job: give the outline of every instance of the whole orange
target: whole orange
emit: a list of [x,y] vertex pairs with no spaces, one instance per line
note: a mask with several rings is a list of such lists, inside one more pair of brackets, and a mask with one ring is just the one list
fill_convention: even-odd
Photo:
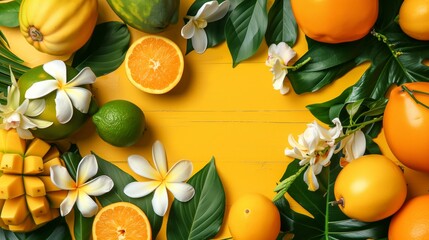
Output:
[[309,37],[317,41],[329,43],[338,43],[354,41],[362,38],[370,32],[378,17],[379,0],[295,0],[291,0],[291,7],[297,23],[301,30]]
[[397,159],[406,166],[417,171],[429,172],[429,153],[428,149],[429,137],[429,109],[420,103],[429,105],[429,83],[425,82],[415,82],[404,84],[393,89],[390,94],[388,102],[385,109],[383,120],[383,125],[386,141],[390,149]]
[[402,30],[409,36],[416,39],[421,40],[429,40],[429,0],[407,0],[402,3],[399,13],[399,24]]
[[255,193],[251,193],[242,196],[236,201],[232,205],[228,216],[229,220],[228,226],[231,234],[234,240],[272,240],[276,239],[280,231],[280,215],[278,209],[270,199],[263,195]]
[[388,239],[391,240],[429,240],[429,194],[419,196],[415,197],[407,201],[404,205],[392,218],[389,226]]

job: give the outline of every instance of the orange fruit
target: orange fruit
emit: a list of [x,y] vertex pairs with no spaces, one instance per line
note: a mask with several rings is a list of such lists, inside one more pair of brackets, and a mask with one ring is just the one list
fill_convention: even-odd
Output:
[[152,233],[150,223],[146,215],[140,208],[133,204],[128,202],[117,202],[104,207],[96,215],[94,220],[92,230],[93,240],[125,239],[130,240],[152,240]]
[[429,5],[427,0],[408,0],[403,2],[400,8],[399,15],[399,25],[405,34],[409,36],[418,40],[429,40]]
[[388,239],[391,240],[429,240],[429,194],[419,196],[415,197],[407,201],[403,206],[392,218],[389,226]]
[[352,161],[342,169],[335,180],[334,191],[335,198],[341,211],[350,218],[365,222],[374,222],[389,217],[399,210],[405,201],[407,193],[407,187],[404,175],[399,166],[383,155],[372,154],[365,155]]
[[128,50],[126,55],[125,62],[126,75],[132,84],[144,92],[155,94],[162,94],[168,92],[178,84],[183,74],[184,64],[183,54],[177,45],[172,41],[167,38],[159,36],[148,35],[140,38],[133,43]]
[[229,218],[229,222],[228,226],[231,234],[234,240],[246,240],[250,239],[255,240],[272,240],[276,239],[280,231],[280,215],[278,210],[272,201],[263,195],[254,193],[241,196],[231,207],[228,218]]
[[379,0],[350,0],[346,1],[342,0],[291,0],[291,7],[297,23],[301,30],[309,37],[314,40],[327,43],[338,43],[354,41],[362,38],[370,32],[378,17]]

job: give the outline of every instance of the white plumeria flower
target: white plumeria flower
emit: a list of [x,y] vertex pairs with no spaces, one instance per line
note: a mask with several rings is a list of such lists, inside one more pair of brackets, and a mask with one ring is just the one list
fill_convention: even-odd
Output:
[[69,122],[73,116],[73,107],[74,107],[83,113],[87,113],[90,105],[92,93],[84,87],[79,86],[95,83],[96,76],[89,67],[86,67],[79,72],[74,78],[67,82],[67,69],[65,63],[60,60],[54,60],[43,65],[44,71],[54,78],[34,83],[25,93],[25,97],[29,99],[36,99],[47,95],[52,92],[56,91],[56,96],[55,100],[56,108],[56,119],[62,124]]
[[43,120],[35,119],[34,117],[38,116],[44,111],[45,107],[45,102],[43,99],[39,99],[31,101],[29,99],[25,99],[20,105],[20,92],[15,78],[13,73],[11,69],[10,70],[11,84],[8,88],[8,94],[6,99],[7,103],[6,105],[0,105],[0,118],[2,118],[2,122],[0,125],[1,128],[8,130],[14,128],[16,129],[20,137],[24,139],[32,139],[33,136],[30,130],[41,128],[39,129],[46,128],[53,124],[52,122]]
[[77,207],[84,217],[92,217],[97,213],[98,209],[97,203],[90,196],[99,196],[108,192],[113,188],[114,184],[111,178],[105,175],[99,176],[91,180],[88,180],[95,176],[98,170],[98,165],[94,155],[91,154],[84,157],[80,162],[77,168],[76,181],[73,180],[65,167],[59,165],[51,166],[50,171],[51,180],[58,188],[69,191],[67,196],[60,205],[60,212],[62,217],[68,214],[76,203]]
[[333,123],[336,125],[328,130],[324,128],[315,121],[307,125],[307,128],[304,133],[298,136],[298,142],[290,134],[288,140],[293,149],[286,149],[284,154],[290,157],[295,158],[300,160],[299,164],[302,166],[307,164],[309,165],[304,174],[304,180],[307,184],[310,191],[316,191],[319,187],[319,185],[316,177],[322,170],[324,166],[328,166],[330,164],[330,160],[335,150],[336,144],[336,139],[342,134],[342,125],[338,118],[334,118]]
[[285,86],[284,81],[288,72],[287,63],[296,56],[296,52],[288,45],[284,42],[280,42],[279,44],[271,44],[268,50],[268,57],[265,64],[269,67],[273,75],[273,86],[275,90],[279,90],[281,94],[285,94],[289,92],[289,87]]
[[230,5],[229,0],[226,0],[219,4],[218,1],[210,1],[203,4],[194,17],[188,16],[189,20],[184,26],[181,30],[181,35],[186,39],[191,39],[194,50],[198,53],[204,53],[207,47],[208,42],[206,33],[204,29],[209,22],[214,22],[219,20],[223,18],[227,13],[229,9]]
[[342,150],[344,155],[341,159],[340,162],[340,166],[343,167],[355,159],[360,157],[364,155],[366,147],[366,142],[364,133],[360,130],[357,131],[347,136],[343,139],[341,140],[339,148],[336,151],[336,153]]
[[160,216],[164,216],[168,207],[168,197],[167,188],[179,202],[186,202],[193,198],[195,191],[191,185],[185,182],[191,176],[193,169],[192,161],[182,160],[174,164],[172,168],[168,170],[166,154],[163,146],[161,142],[157,141],[153,145],[152,152],[155,168],[142,156],[134,155],[129,156],[128,163],[131,169],[137,174],[151,180],[143,182],[132,182],[125,186],[124,193],[131,198],[138,198],[143,197],[155,191],[152,201],[152,205],[155,213]]

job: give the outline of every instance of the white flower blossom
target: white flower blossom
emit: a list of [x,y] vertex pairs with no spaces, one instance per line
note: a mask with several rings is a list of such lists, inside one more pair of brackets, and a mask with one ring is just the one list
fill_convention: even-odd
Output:
[[280,42],[279,44],[271,44],[268,50],[268,57],[265,64],[269,67],[273,75],[273,86],[275,90],[279,90],[281,94],[285,94],[289,92],[289,87],[285,86],[284,81],[288,72],[287,65],[290,60],[295,57],[296,53],[291,47],[284,42]]
[[229,9],[230,5],[229,0],[226,0],[219,4],[218,1],[210,1],[203,4],[195,16],[188,16],[189,20],[183,27],[181,30],[181,35],[186,39],[191,39],[194,50],[198,53],[204,53],[207,47],[208,42],[206,33],[204,29],[208,23],[217,21],[223,18],[227,13]]
[[128,163],[131,169],[137,174],[151,180],[142,182],[130,182],[124,189],[124,193],[131,198],[138,198],[143,197],[155,191],[152,201],[152,203],[155,213],[160,216],[164,216],[168,207],[168,197],[167,188],[179,202],[186,202],[193,198],[195,191],[191,185],[184,182],[191,176],[193,169],[192,161],[182,160],[174,164],[172,168],[168,171],[166,154],[163,145],[157,140],[153,145],[152,152],[155,168],[142,156],[134,155],[129,156]]
[[324,166],[328,166],[330,164],[330,160],[336,148],[336,140],[342,133],[342,125],[338,118],[333,119],[334,127],[328,130],[324,128],[315,121],[307,125],[307,128],[304,133],[298,136],[298,141],[295,140],[292,135],[289,135],[289,143],[292,147],[292,149],[286,149],[284,154],[290,157],[295,158],[300,160],[299,164],[302,166],[307,164],[309,165],[304,174],[304,180],[307,184],[310,191],[314,191],[318,189],[319,185],[316,177],[322,170]]
[[364,133],[360,130],[357,131],[347,136],[343,139],[341,140],[339,148],[334,152],[336,153],[342,150],[343,154],[343,156],[340,161],[340,166],[344,167],[346,165],[355,159],[360,157],[364,155],[366,147],[366,142]]
[[33,136],[30,130],[47,128],[53,124],[53,123],[49,121],[41,120],[34,118],[39,115],[44,111],[45,107],[45,102],[43,99],[39,99],[31,101],[29,99],[25,99],[20,105],[20,91],[13,73],[11,69],[10,70],[11,84],[8,88],[8,92],[6,100],[8,104],[4,105],[0,105],[0,117],[2,120],[0,127],[8,130],[14,128],[16,129],[20,137],[24,139],[32,139]]
[[59,165],[51,166],[50,173],[52,183],[61,189],[69,191],[67,196],[60,205],[60,210],[61,216],[67,215],[72,209],[75,204],[84,217],[92,217],[97,213],[98,209],[97,203],[90,196],[99,196],[108,192],[113,188],[114,184],[112,179],[105,175],[99,176],[93,179],[90,179],[95,176],[98,170],[98,165],[94,155],[91,154],[84,157],[80,162],[77,168],[76,181],[73,180],[65,167]]
[[89,67],[86,67],[79,72],[74,78],[67,82],[67,69],[65,63],[59,60],[54,60],[43,65],[44,71],[54,78],[34,83],[25,93],[25,97],[29,99],[36,99],[47,95],[52,92],[56,91],[56,96],[55,100],[56,108],[56,119],[62,124],[69,122],[73,116],[73,107],[83,113],[87,113],[90,105],[92,95],[91,91],[80,86],[94,83],[96,79],[95,75]]

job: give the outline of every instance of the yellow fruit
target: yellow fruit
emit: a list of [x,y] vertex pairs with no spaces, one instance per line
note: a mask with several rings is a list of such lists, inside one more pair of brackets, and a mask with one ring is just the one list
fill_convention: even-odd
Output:
[[[56,106],[55,101],[56,95],[56,91],[54,91],[44,97],[46,106],[44,111],[39,115],[35,117],[35,118],[54,122],[50,127],[42,129],[32,130],[33,135],[37,138],[47,141],[54,141],[63,139],[68,137],[72,134],[79,130],[90,116],[91,112],[85,114],[74,108],[73,111],[73,116],[71,120],[64,124],[59,123],[56,117]],[[18,86],[21,92],[21,101],[24,101],[25,97],[25,93],[34,83],[53,78],[43,70],[43,66],[41,65],[33,68],[24,73],[18,80]],[[74,76],[78,74],[77,70],[67,65],[67,80],[70,81]],[[92,106],[96,105],[95,101],[91,101]]]
[[92,232],[93,240],[119,239],[152,240],[152,233],[150,223],[144,212],[138,207],[133,204],[126,202],[117,202],[104,207],[96,215],[93,223]]
[[[0,223],[0,227],[7,230],[22,232],[31,231],[59,216],[59,206],[66,196],[67,192],[54,186],[50,179],[49,170],[44,168],[56,165],[63,165],[62,161],[58,158],[59,154],[57,149],[38,139],[23,141],[19,137],[15,129],[7,130],[0,129],[0,143],[2,156],[0,163],[3,173],[0,177]],[[21,143],[22,154],[17,154],[16,147],[13,147],[11,143]],[[43,147],[35,150],[36,146]],[[27,150],[26,146],[33,146]],[[12,148],[13,153],[9,153]],[[37,155],[28,155],[33,153]],[[11,163],[12,167],[8,167]],[[47,144],[50,149],[47,149]],[[3,170],[8,169],[8,171]]]
[[399,24],[404,33],[413,38],[420,40],[429,40],[429,0],[408,0],[403,2],[400,8],[399,15]]
[[53,55],[65,55],[73,53],[84,45],[88,41],[91,36],[97,20],[98,14],[98,0],[93,0],[22,0],[19,12],[19,22],[20,30],[25,39],[38,50],[45,53]]
[[92,119],[96,127],[96,131],[102,139],[113,146],[124,147],[133,145],[140,139],[145,129],[145,117],[143,111],[137,106],[131,102],[124,100],[113,100],[101,106],[99,110],[93,115]]
[[134,42],[130,47],[127,52],[125,60],[125,64],[126,74],[131,83],[142,91],[154,94],[162,94],[167,92],[176,86],[182,77],[184,66],[183,54],[177,45],[173,42],[165,37],[149,35],[142,37]]
[[366,155],[354,160],[342,169],[336,179],[334,187],[334,194],[341,211],[346,215],[351,218],[366,222],[374,222],[388,217],[394,214],[401,207],[405,200],[407,193],[407,185],[402,171],[399,166],[383,155],[377,155]]
[[429,240],[429,194],[425,194],[412,198],[405,203],[402,207],[392,218],[390,222],[388,236],[388,240]]
[[255,240],[272,240],[276,239],[280,231],[280,215],[278,209],[270,199],[260,194],[246,194],[248,195],[241,196],[231,207],[228,217],[229,222],[228,226],[231,234],[234,240],[246,240],[250,239]]

